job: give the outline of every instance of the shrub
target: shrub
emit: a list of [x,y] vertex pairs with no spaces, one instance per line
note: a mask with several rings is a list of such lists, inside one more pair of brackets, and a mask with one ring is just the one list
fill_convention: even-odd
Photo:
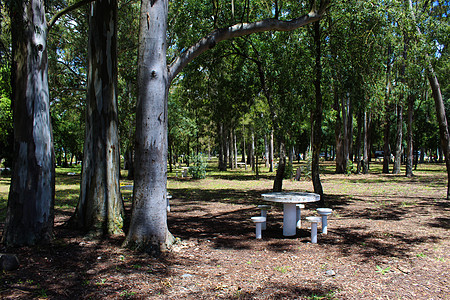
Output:
[[190,161],[192,162],[192,165],[190,166],[188,171],[191,175],[193,179],[202,179],[206,177],[206,170],[207,164],[206,162],[200,154],[196,155],[194,155],[190,157]]

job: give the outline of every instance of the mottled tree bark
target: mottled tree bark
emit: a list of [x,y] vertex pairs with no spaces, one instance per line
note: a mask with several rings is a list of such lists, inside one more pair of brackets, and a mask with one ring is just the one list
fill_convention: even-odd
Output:
[[91,4],[89,20],[88,69],[88,89],[86,115],[86,128],[80,197],[76,211],[71,220],[73,225],[95,235],[104,234],[118,234],[122,232],[123,222],[123,203],[121,198],[119,177],[120,173],[120,163],[118,131],[117,88],[117,0],[97,0]]
[[167,133],[168,120],[167,116],[167,100],[169,84],[168,70],[166,61],[168,0],[149,1],[145,0],[141,2],[140,18],[138,72],[138,92],[136,122],[136,162],[134,186],[134,202],[129,230],[124,245],[128,247],[156,255],[165,250],[172,241],[172,237],[168,230],[167,223]]
[[18,0],[9,2],[11,22],[13,64],[12,69],[12,98],[14,125],[14,161],[8,202],[6,222],[3,235],[3,241],[9,246],[15,246],[41,244],[51,242],[54,217],[55,175],[54,164],[54,154],[49,106],[47,42],[47,25],[45,16],[44,1],[36,0],[24,1]]

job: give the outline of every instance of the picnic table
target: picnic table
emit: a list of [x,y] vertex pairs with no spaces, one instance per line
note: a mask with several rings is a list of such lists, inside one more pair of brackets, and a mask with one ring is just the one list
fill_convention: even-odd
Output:
[[266,193],[261,195],[264,201],[280,203],[283,203],[283,236],[293,236],[296,234],[297,216],[296,209],[296,205],[301,203],[316,202],[320,200],[320,195],[318,194],[306,192],[274,192],[270,193]]

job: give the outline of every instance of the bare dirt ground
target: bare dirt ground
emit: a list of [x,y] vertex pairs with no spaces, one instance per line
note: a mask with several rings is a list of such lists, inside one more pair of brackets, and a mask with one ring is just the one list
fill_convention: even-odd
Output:
[[[333,215],[329,217],[328,235],[319,235],[317,244],[310,244],[310,231],[305,221],[295,237],[285,238],[282,234],[282,206],[275,206],[269,212],[267,230],[263,232],[262,240],[255,240],[254,224],[249,217],[260,214],[255,205],[261,202],[261,193],[268,191],[272,184],[270,179],[249,180],[244,178],[232,180],[217,177],[198,182],[186,188],[183,181],[172,179],[169,183],[169,190],[173,196],[168,221],[170,230],[179,240],[170,251],[157,259],[121,248],[123,236],[100,240],[89,240],[63,226],[73,210],[60,208],[57,212],[54,243],[48,247],[30,247],[8,250],[18,255],[22,265],[18,270],[1,274],[0,299],[450,299],[450,202],[445,200],[447,179],[443,172],[423,171],[411,179],[398,176],[377,174],[367,175],[323,175],[322,180],[326,196],[326,207],[333,208]],[[313,190],[309,181],[286,181],[284,187],[288,190]],[[307,205],[302,217],[316,214],[314,205]]]

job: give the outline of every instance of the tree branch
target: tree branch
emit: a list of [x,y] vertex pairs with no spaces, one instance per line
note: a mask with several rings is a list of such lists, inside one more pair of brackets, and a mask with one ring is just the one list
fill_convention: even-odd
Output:
[[96,1],[94,0],[82,0],[78,2],[59,11],[58,11],[48,23],[48,28],[47,30],[49,31],[59,18],[60,17],[82,6],[91,2]]
[[290,31],[304,26],[310,23],[320,20],[327,9],[326,3],[330,1],[322,1],[319,11],[314,10],[303,16],[287,21],[272,19],[267,19],[251,23],[241,23],[225,28],[215,30],[182,53],[172,62],[168,68],[169,78],[170,83],[186,65],[201,54],[206,51],[214,47],[218,43],[222,41],[255,33],[269,31]]

